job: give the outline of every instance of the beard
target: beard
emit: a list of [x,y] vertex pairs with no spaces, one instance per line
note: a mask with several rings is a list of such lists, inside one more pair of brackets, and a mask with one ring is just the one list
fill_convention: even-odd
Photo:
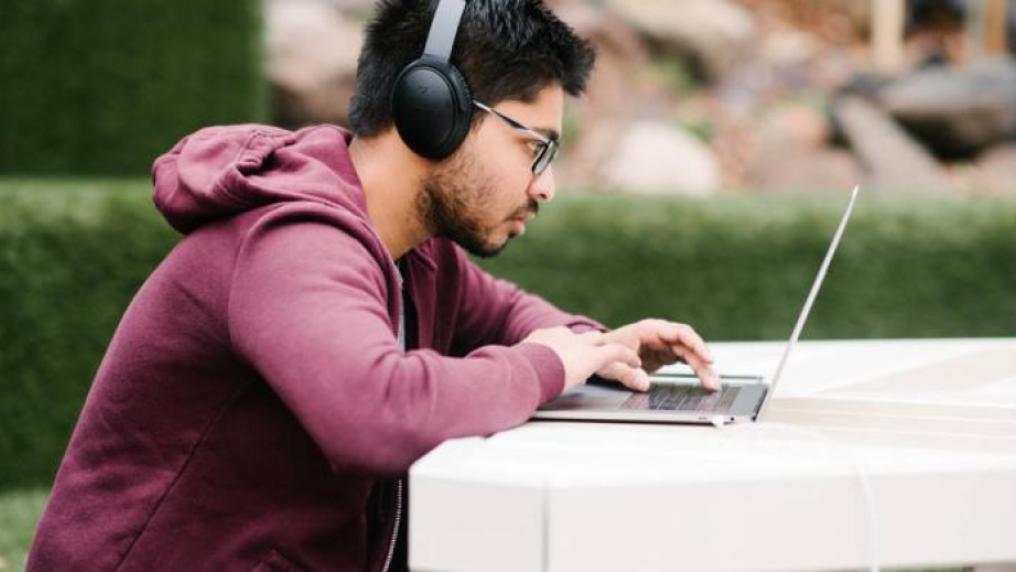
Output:
[[[496,256],[506,247],[510,236],[500,243],[490,242],[496,227],[485,226],[483,216],[486,208],[497,194],[490,180],[467,154],[460,151],[451,157],[444,166],[436,170],[424,181],[416,202],[417,213],[434,235],[446,238],[454,242],[474,256],[485,258]],[[528,204],[522,206],[505,219],[525,214],[529,210],[536,212],[539,207],[535,200],[530,199]]]

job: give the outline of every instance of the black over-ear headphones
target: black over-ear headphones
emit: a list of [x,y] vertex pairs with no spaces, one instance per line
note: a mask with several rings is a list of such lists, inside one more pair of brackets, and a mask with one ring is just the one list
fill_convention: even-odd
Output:
[[472,96],[466,80],[456,67],[449,62],[459,24],[465,7],[465,0],[440,0],[428,35],[423,55],[405,67],[397,77],[391,96],[391,108],[393,120],[399,135],[409,148],[421,156],[434,160],[445,158],[457,149],[468,133],[473,112]]

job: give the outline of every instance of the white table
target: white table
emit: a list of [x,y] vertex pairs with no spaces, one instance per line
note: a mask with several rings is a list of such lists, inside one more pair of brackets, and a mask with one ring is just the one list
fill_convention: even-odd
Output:
[[[410,566],[415,570],[569,571],[664,570],[798,570],[867,568],[873,561],[884,567],[995,565],[1008,570],[1016,560],[1016,339],[888,340],[801,343],[793,355],[771,405],[769,418],[762,422],[724,428],[638,424],[536,422],[487,438],[449,440],[416,463],[410,473]],[[783,348],[783,343],[713,343],[712,347],[721,373],[771,373]]]

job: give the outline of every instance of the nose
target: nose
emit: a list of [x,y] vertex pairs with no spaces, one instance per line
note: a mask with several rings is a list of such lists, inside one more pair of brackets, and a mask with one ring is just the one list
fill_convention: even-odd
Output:
[[534,177],[528,189],[530,197],[540,202],[548,202],[552,200],[556,194],[554,174],[553,173],[553,167],[548,167],[545,171],[538,176]]

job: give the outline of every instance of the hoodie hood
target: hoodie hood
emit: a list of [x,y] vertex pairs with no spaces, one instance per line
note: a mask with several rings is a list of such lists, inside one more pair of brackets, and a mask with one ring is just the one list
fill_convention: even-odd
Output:
[[181,233],[188,234],[202,225],[274,203],[289,201],[310,201],[340,207],[364,221],[368,220],[364,193],[348,153],[352,133],[332,125],[308,127],[294,132],[265,125],[238,125],[205,128],[183,139],[168,152],[157,159],[153,165],[154,203],[169,224]]

